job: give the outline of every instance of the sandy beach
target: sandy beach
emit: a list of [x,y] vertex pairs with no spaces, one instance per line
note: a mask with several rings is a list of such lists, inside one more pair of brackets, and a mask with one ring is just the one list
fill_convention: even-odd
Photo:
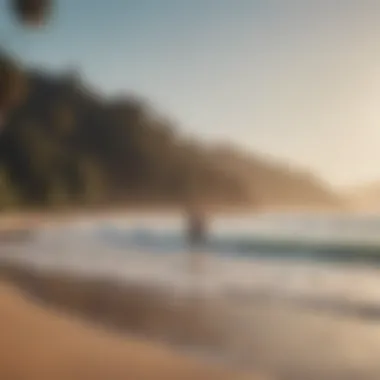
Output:
[[[107,380],[111,380],[190,379],[208,380],[271,379],[261,375],[241,373],[218,364],[210,363],[175,351],[160,343],[135,338],[100,328],[100,324],[91,324],[88,319],[96,320],[95,306],[88,307],[95,299],[88,298],[79,300],[81,292],[69,292],[67,287],[61,287],[61,300],[58,295],[59,289],[59,282],[43,283],[33,282],[31,277],[24,276],[26,272],[6,271],[3,267],[0,285],[0,378],[10,380]],[[49,291],[54,299],[63,302],[83,303],[82,311],[87,310],[87,323],[84,318],[70,317],[66,307],[64,312],[47,304]],[[142,312],[139,317],[136,313],[128,322],[131,327],[131,321],[134,317],[137,324],[140,319],[144,320]],[[30,291],[24,291],[27,284]],[[90,312],[95,318],[89,318]],[[45,287],[38,290],[39,285]],[[38,293],[40,297],[33,299]],[[41,297],[45,290],[45,297]],[[44,298],[45,302],[40,302]]]
[[[20,370],[19,366],[9,367],[8,363],[26,362],[22,369],[34,365],[32,372],[41,374],[50,363],[60,363],[47,369],[61,368],[63,375],[55,371],[47,379],[72,380],[100,379],[239,379],[243,368],[255,373],[243,374],[251,379],[296,380],[375,380],[379,379],[380,326],[377,320],[363,320],[358,316],[331,315],[270,301],[243,303],[238,300],[231,303],[195,296],[178,296],[162,289],[132,282],[121,284],[106,278],[85,279],[80,276],[64,274],[57,271],[44,271],[4,263],[0,264],[0,325],[4,334],[0,336],[0,352],[6,353],[0,360],[0,378],[13,379],[45,379],[41,376],[7,377],[1,371]],[[92,372],[92,361],[96,361],[96,377]],[[66,377],[67,367],[74,374]],[[82,370],[83,377],[75,377]]]

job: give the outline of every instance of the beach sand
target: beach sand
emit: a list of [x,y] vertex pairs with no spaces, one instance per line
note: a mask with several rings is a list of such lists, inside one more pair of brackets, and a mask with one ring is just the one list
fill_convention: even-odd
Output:
[[228,320],[222,317],[225,313],[222,305],[216,300],[204,299],[195,295],[177,295],[169,290],[147,284],[131,282],[121,283],[110,279],[92,278],[86,278],[56,271],[48,271],[24,267],[19,265],[2,262],[0,266],[0,278],[14,285],[23,290],[37,301],[55,308],[116,331],[125,331],[161,341],[165,340],[173,344],[200,347],[213,348],[222,346],[228,334]]
[[[0,360],[0,379],[84,380],[91,379],[239,379],[241,375],[226,368],[250,368],[259,374],[247,378],[286,380],[378,380],[380,376],[378,358],[380,351],[380,325],[377,320],[364,320],[357,316],[334,315],[267,300],[244,303],[237,300],[224,300],[176,293],[168,289],[130,282],[117,283],[111,279],[87,278],[55,272],[32,269],[2,262],[0,266],[0,281],[16,287],[3,286],[0,295],[0,353],[6,353]],[[12,363],[17,372],[36,363],[36,372],[57,362],[62,370],[74,367],[72,375],[41,377],[8,377],[3,375]],[[15,289],[21,289],[31,301],[26,302]],[[100,377],[92,376],[92,361]],[[83,369],[84,376],[75,377]],[[17,357],[22,358],[18,362],[26,365],[17,365]]]
[[251,379],[270,379],[261,375],[245,374],[180,354],[162,344],[145,341],[106,331],[79,318],[71,317],[48,306],[43,306],[32,299],[17,287],[3,279],[0,283],[0,379],[9,380],[144,380],[156,379],[176,380]]

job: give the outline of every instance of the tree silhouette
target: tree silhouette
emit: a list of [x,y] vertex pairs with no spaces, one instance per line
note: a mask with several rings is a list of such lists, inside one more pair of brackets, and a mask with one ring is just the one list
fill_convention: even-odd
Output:
[[25,78],[22,73],[16,61],[12,59],[4,53],[0,54],[0,108],[4,113],[20,103],[24,96],[26,91],[26,83]]
[[[0,49],[0,124],[2,124],[7,114],[22,101],[26,93],[27,85],[25,78],[22,74],[17,61],[9,56],[3,49]],[[52,0],[9,0],[10,11],[23,26],[33,27],[37,27],[43,24],[47,19],[52,7]]]

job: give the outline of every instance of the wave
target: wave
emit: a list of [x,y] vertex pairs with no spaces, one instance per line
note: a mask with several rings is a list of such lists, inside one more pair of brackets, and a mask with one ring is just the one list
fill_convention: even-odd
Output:
[[[123,225],[115,223],[43,230],[32,243],[3,249],[0,255],[2,264],[9,259],[13,263],[37,267],[47,273],[56,271],[99,279],[111,279],[121,283],[138,284],[175,295],[179,300],[190,294],[202,295],[207,300],[225,301],[233,315],[231,352],[249,363],[255,360],[266,365],[273,364],[291,369],[302,366],[303,376],[287,377],[307,379],[313,368],[318,375],[313,378],[337,379],[336,372],[330,377],[320,371],[325,367],[333,372],[339,368],[347,368],[347,376],[354,367],[376,371],[377,376],[371,377],[360,373],[359,379],[379,378],[378,361],[380,329],[380,268],[377,264],[376,246],[371,239],[344,240],[341,235],[335,240],[299,233],[295,242],[284,233],[260,234],[244,221],[212,229],[208,245],[204,249],[204,271],[194,276],[187,265],[187,248],[182,226],[174,223],[170,225],[132,221]],[[265,247],[259,246],[260,238]]]
[[282,235],[275,238],[252,233],[242,232],[247,222],[235,223],[238,232],[229,226],[213,230],[207,243],[203,248],[205,260],[203,276],[195,278],[189,271],[186,240],[181,225],[174,223],[170,225],[132,221],[123,225],[111,223],[103,224],[71,225],[66,228],[51,228],[40,231],[39,236],[28,245],[14,246],[3,250],[0,257],[50,270],[55,269],[82,274],[86,276],[115,278],[124,281],[136,281],[168,288],[177,292],[192,292],[195,286],[203,292],[238,300],[242,303],[272,298],[304,307],[338,313],[344,313],[376,318],[380,317],[380,247],[368,243],[334,242],[321,241],[303,238],[290,240]]
[[[306,239],[299,236],[287,237],[271,237],[259,235],[243,236],[224,236],[212,234],[202,247],[205,251],[221,255],[236,256],[260,257],[269,259],[276,258],[285,258],[289,260],[315,260],[357,263],[380,264],[380,245],[369,242],[356,242],[333,240]],[[111,247],[147,250],[156,253],[182,252],[188,249],[184,233],[180,231],[156,231],[141,229],[126,230],[113,228],[107,229],[102,228],[97,231],[96,237]]]

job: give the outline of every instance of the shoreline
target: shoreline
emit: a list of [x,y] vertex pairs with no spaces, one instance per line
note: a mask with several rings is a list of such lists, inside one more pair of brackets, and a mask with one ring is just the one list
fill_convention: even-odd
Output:
[[[107,331],[114,336],[127,342],[137,342],[144,356],[143,350],[151,351],[151,347],[165,347],[176,357],[188,358],[197,363],[204,363],[223,370],[234,369],[239,372],[243,370],[259,374],[258,379],[322,379],[331,380],[351,378],[353,372],[362,380],[379,379],[378,353],[380,349],[380,343],[372,344],[380,338],[379,322],[361,319],[357,315],[331,315],[311,309],[300,309],[271,300],[263,302],[243,303],[226,303],[221,300],[202,298],[197,294],[178,297],[174,294],[146,284],[120,283],[112,279],[96,278],[91,279],[76,275],[63,274],[58,271],[49,271],[27,268],[17,264],[0,264],[0,283],[11,284],[45,310],[52,310],[60,315],[77,321],[84,325],[90,324],[97,331]],[[239,380],[237,374],[226,378],[224,374],[220,377],[206,376],[204,380]],[[159,378],[156,370],[153,375],[142,379],[155,380]],[[0,321],[3,309],[0,296]],[[173,377],[173,380],[188,379],[187,377]],[[204,378],[189,376],[190,380]],[[140,366],[132,361],[132,367]],[[253,376],[247,379],[257,379]],[[24,324],[30,323],[25,319]]]
[[168,289],[132,281],[124,282],[102,277],[84,277],[78,274],[71,274],[57,270],[45,270],[17,264],[0,261],[0,280],[13,284],[42,304],[49,305],[112,330],[137,334],[154,340],[165,341],[175,345],[193,347],[201,346],[212,349],[219,348],[227,337],[226,332],[228,321],[220,317],[225,314],[222,304],[217,301],[211,301],[209,297],[203,297],[199,294],[180,293],[172,292]]
[[[149,380],[161,378],[177,380],[185,379],[226,380],[250,379],[254,380],[275,379],[250,371],[246,372],[236,366],[197,352],[196,347],[207,341],[215,346],[222,337],[216,337],[224,332],[220,325],[218,332],[212,330],[218,317],[216,305],[205,310],[206,314],[196,311],[200,304],[188,301],[176,304],[158,292],[142,287],[120,287],[111,282],[93,281],[57,274],[45,274],[15,266],[0,265],[0,320],[2,331],[0,342],[0,378],[11,378],[10,373],[19,369],[10,367],[4,376],[4,370],[12,360],[5,361],[4,354],[6,347],[13,344],[13,349],[6,357],[12,356],[26,372],[20,379],[45,379],[45,377],[30,377],[30,365],[35,372],[42,373],[39,368],[51,365],[46,357],[54,356],[51,362],[62,362],[67,366],[77,359],[68,356],[67,347],[75,351],[83,345],[87,348],[76,353],[80,357],[87,357],[83,363],[73,363],[82,371],[80,376],[48,377],[61,380],[128,379],[127,375]],[[104,363],[98,368],[104,377],[100,377],[98,373],[92,373],[91,377],[81,376],[92,369],[91,361],[100,359],[88,341],[96,341],[102,337],[108,339],[95,350],[101,351],[101,359]],[[6,314],[13,313],[14,303],[18,306],[22,297],[21,311],[9,319]],[[25,355],[40,356],[40,363],[31,362]],[[44,322],[37,325],[34,310],[39,314]],[[74,323],[81,327],[78,331],[71,328]],[[50,342],[48,353],[44,345],[45,342]],[[59,325],[70,325],[70,329],[65,329]],[[37,338],[40,333],[44,338],[41,342]],[[62,348],[62,339],[68,340]],[[172,330],[172,337],[165,336]],[[55,374],[56,369],[48,367]],[[63,330],[66,337],[61,336]],[[180,347],[191,348],[186,350]]]
[[42,307],[32,301],[10,284],[2,282],[0,286],[0,321],[2,329],[0,344],[0,376],[5,379],[34,380],[123,380],[130,379],[151,380],[162,378],[173,380],[185,379],[214,380],[237,380],[242,379],[261,380],[269,378],[251,373],[247,373],[211,363],[178,352],[165,345],[131,337],[118,335],[105,331],[47,307]]
[[[87,220],[100,220],[115,219],[127,217],[150,215],[157,215],[176,216],[183,215],[183,209],[177,206],[153,205],[142,206],[138,205],[129,205],[124,207],[117,206],[97,208],[79,208],[55,210],[29,210],[31,209],[9,212],[0,212],[0,229],[29,228],[33,227],[37,228],[46,225],[66,224],[74,221]],[[207,212],[216,217],[224,216],[228,217],[235,216],[265,215],[272,214],[287,215],[290,213],[297,215],[307,215],[312,214],[318,216],[331,215],[355,217],[365,215],[376,215],[380,216],[380,212],[376,213],[363,210],[341,210],[333,208],[313,207],[294,207],[290,206],[270,207],[219,206],[215,205],[205,206]]]

